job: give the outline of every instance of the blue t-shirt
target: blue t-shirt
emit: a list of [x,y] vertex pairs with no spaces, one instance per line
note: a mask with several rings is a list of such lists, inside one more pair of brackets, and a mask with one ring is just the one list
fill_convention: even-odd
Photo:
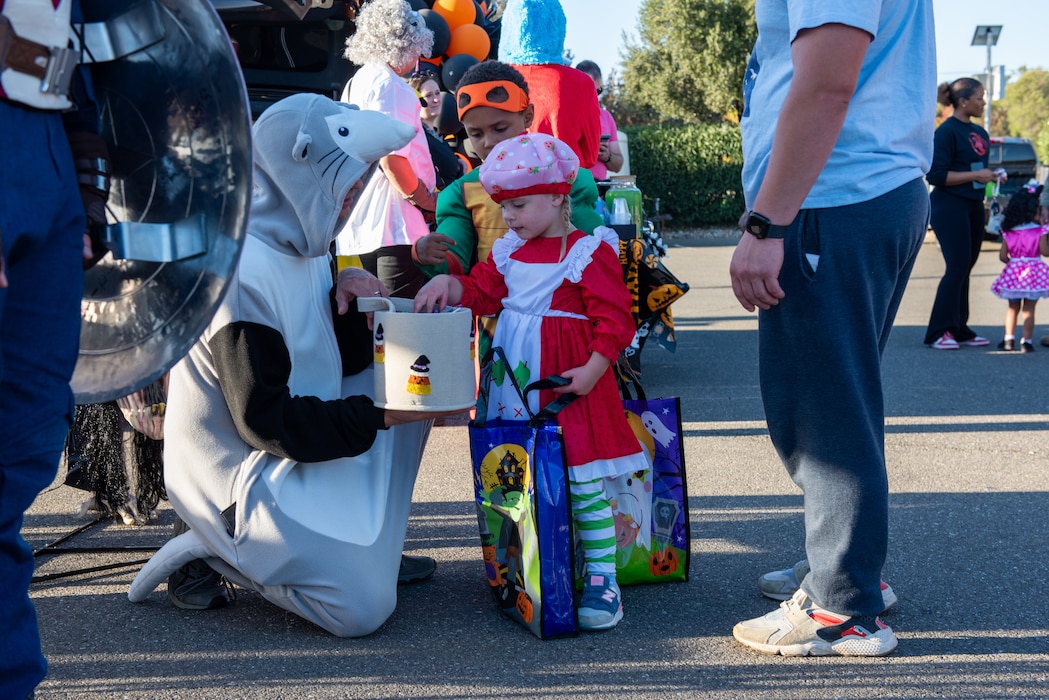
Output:
[[744,78],[744,112],[741,121],[744,160],[743,187],[748,205],[753,203],[768,166],[777,120],[793,76],[791,45],[799,31],[833,23],[851,26],[869,33],[872,38],[844,124],[828,162],[806,198],[802,208],[825,208],[868,201],[923,175],[929,170],[932,154],[936,96],[935,43],[932,1],[926,0],[756,0],[758,35]]

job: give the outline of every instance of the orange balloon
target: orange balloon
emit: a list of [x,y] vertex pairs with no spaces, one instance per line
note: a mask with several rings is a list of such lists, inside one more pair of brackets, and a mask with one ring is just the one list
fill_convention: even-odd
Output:
[[468,54],[480,61],[484,61],[488,56],[491,46],[489,35],[483,28],[475,24],[464,24],[453,30],[446,54],[450,56],[460,54]]
[[453,32],[460,26],[473,23],[476,16],[475,6],[473,0],[434,0],[432,7],[433,11],[443,17]]

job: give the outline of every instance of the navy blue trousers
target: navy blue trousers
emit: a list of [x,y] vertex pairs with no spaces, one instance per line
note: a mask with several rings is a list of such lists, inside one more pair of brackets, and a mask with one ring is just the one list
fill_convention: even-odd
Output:
[[761,390],[770,436],[793,481],[804,491],[805,549],[812,570],[801,585],[818,605],[843,615],[877,614],[883,609],[879,583],[888,545],[888,487],[884,451],[884,414],[881,361],[897,309],[927,229],[929,198],[920,178],[886,194],[863,203],[833,208],[801,210],[784,238],[784,260],[779,281],[786,295],[777,306],[759,313],[759,361]]
[[69,382],[77,358],[83,278],[81,256],[85,221],[71,156],[60,114],[28,111],[0,99],[0,226],[9,287],[0,289],[0,698],[24,698],[44,677],[47,665],[41,652],[36,613],[27,591],[33,571],[33,554],[20,534],[25,513],[40,491],[53,481],[74,407]]
[[932,344],[946,332],[950,332],[957,341],[971,340],[977,334],[968,327],[969,310],[970,274],[978,259],[985,231],[983,199],[967,199],[936,189],[930,194],[931,208],[931,223],[945,261],[945,271],[937,289],[925,338],[925,344]]

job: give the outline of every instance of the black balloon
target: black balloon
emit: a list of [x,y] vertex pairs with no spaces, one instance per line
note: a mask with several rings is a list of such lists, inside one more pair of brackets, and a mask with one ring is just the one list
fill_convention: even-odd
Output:
[[430,3],[425,0],[408,0],[409,3],[412,9],[416,11],[420,11],[426,9],[430,9]]
[[429,9],[423,9],[418,12],[423,18],[428,28],[433,32],[434,36],[433,46],[430,55],[435,58],[440,57],[447,50],[451,37],[451,31],[445,19],[440,15],[434,11]]
[[475,10],[475,17],[474,24],[483,27],[485,23],[485,16],[480,4],[478,0],[474,0]]
[[475,58],[468,54],[456,54],[445,59],[441,73],[444,89],[449,92],[453,92],[456,88],[463,74],[471,67],[480,62]]

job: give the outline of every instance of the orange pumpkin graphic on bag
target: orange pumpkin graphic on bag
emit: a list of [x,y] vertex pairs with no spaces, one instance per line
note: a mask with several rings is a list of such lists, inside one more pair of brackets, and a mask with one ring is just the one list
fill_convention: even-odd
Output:
[[655,576],[667,576],[677,571],[679,564],[676,552],[672,549],[668,548],[663,550],[658,550],[652,553],[649,564],[650,571]]

